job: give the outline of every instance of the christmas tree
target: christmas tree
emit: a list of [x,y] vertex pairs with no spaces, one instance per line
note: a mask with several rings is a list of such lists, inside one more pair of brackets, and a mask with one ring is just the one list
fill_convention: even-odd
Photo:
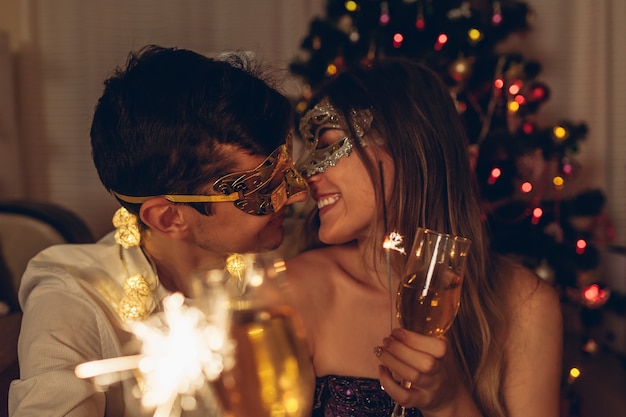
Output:
[[530,30],[533,11],[522,1],[396,0],[328,0],[325,18],[316,18],[311,23],[309,33],[302,42],[300,55],[293,60],[289,69],[305,81],[302,96],[296,107],[301,112],[306,106],[306,101],[319,84],[350,66],[384,56],[403,56],[422,62],[438,73],[447,84],[465,124],[471,145],[469,150],[496,251],[517,256],[522,262],[562,289],[578,289],[580,294],[591,284],[589,271],[595,271],[599,262],[598,246],[611,241],[614,232],[603,213],[605,197],[601,189],[587,190],[575,195],[568,195],[567,186],[575,180],[581,168],[575,158],[580,143],[587,135],[587,124],[564,120],[552,126],[538,126],[536,114],[550,96],[550,89],[541,79],[541,63],[525,59],[519,52],[501,52],[498,47],[512,34]]
[[[518,51],[506,51],[502,46],[510,36],[530,30],[534,11],[524,2],[499,0],[466,1],[449,0],[328,0],[325,17],[312,20],[308,35],[302,40],[301,53],[291,62],[290,71],[302,79],[304,87],[296,107],[301,113],[318,85],[343,70],[357,64],[366,64],[376,57],[403,56],[424,63],[440,75],[448,86],[465,125],[470,143],[469,153],[483,203],[485,219],[492,234],[494,251],[514,256],[560,290],[566,303],[576,303],[585,331],[591,332],[601,321],[601,310],[607,307],[624,315],[624,297],[614,293],[610,296],[597,273],[600,261],[600,249],[614,238],[614,230],[603,212],[605,197],[601,190],[593,189],[571,194],[569,186],[576,180],[581,168],[576,160],[580,142],[587,137],[586,123],[566,120],[547,126],[538,125],[537,114],[550,96],[550,88],[541,78],[541,63],[527,59]],[[564,386],[573,379],[568,375]]]

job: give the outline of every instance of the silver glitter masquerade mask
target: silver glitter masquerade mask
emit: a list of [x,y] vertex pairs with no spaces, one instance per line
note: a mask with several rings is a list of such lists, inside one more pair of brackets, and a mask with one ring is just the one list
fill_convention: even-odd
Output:
[[[325,171],[328,167],[335,166],[341,158],[350,155],[354,144],[351,137],[346,136],[323,148],[317,148],[320,133],[327,129],[337,129],[349,132],[348,126],[331,103],[325,101],[319,103],[306,113],[300,121],[299,128],[304,144],[303,154],[296,165],[305,178]],[[356,132],[358,140],[362,143],[363,138],[373,119],[372,111],[367,110],[351,110],[350,115],[350,122]]]

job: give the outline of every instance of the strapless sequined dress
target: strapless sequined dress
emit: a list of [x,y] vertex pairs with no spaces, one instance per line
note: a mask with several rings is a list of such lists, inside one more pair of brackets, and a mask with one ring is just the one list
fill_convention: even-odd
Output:
[[[393,400],[382,390],[379,380],[346,376],[329,375],[316,378],[316,386],[312,417],[389,417],[393,409]],[[406,417],[422,417],[418,409],[406,409]]]

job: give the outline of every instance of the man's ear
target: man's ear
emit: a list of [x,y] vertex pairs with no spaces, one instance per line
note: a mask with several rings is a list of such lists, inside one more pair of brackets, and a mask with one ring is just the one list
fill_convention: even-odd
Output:
[[140,212],[141,219],[148,227],[156,232],[164,234],[176,239],[182,234],[186,233],[188,229],[188,224],[180,205],[174,204],[162,197],[155,197],[144,202],[141,207]]

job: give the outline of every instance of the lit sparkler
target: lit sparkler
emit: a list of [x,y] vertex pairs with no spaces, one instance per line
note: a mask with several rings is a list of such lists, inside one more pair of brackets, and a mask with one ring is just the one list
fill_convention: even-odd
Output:
[[84,363],[76,367],[75,372],[79,378],[95,378],[96,382],[106,385],[116,381],[114,375],[118,375],[117,380],[122,379],[120,372],[137,370],[141,373],[141,404],[148,409],[154,409],[154,417],[175,417],[180,415],[181,409],[192,409],[196,407],[195,395],[207,389],[207,382],[217,379],[222,372],[231,368],[234,363],[234,347],[229,337],[230,313],[227,305],[228,297],[225,291],[219,291],[216,285],[210,293],[203,297],[203,310],[194,306],[186,305],[184,297],[178,292],[163,299],[164,312],[153,315],[147,321],[131,323],[130,329],[142,343],[141,354]]
[[383,247],[385,249],[386,261],[386,269],[387,275],[388,287],[390,306],[390,329],[393,329],[393,320],[394,310],[392,300],[393,296],[391,290],[391,266],[390,251],[393,250],[397,251],[403,254],[406,254],[404,247],[399,246],[403,243],[403,236],[396,232],[392,232],[384,238]]
[[383,244],[383,248],[397,251],[403,254],[406,254],[404,247],[400,247],[403,241],[403,236],[396,232],[391,232],[385,239]]

